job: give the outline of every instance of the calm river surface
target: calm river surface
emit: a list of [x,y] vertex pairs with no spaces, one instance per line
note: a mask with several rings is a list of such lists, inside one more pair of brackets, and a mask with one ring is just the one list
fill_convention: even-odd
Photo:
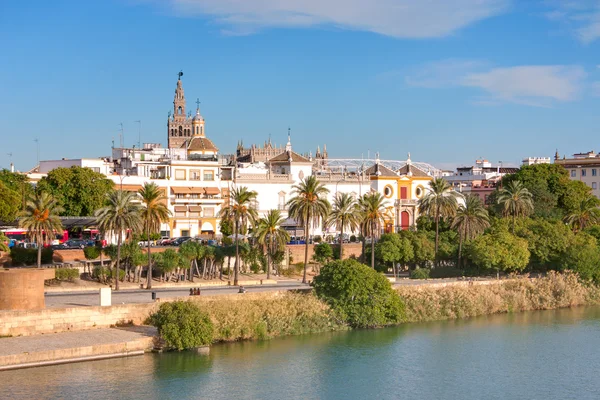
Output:
[[484,317],[467,320],[417,324],[396,328],[335,333],[286,338],[260,342],[248,342],[214,346],[209,357],[187,353],[172,353],[12,371],[0,372],[0,399],[319,399],[541,399],[600,399],[600,308],[578,308],[571,310],[546,311]]

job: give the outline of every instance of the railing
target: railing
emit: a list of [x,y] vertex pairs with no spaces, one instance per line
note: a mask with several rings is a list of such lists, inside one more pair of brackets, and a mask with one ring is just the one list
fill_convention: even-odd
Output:
[[282,211],[286,211],[288,210],[288,206],[285,204],[279,204],[278,206],[278,210]]
[[258,180],[279,181],[287,181],[291,180],[291,176],[288,174],[237,174],[236,180],[244,181],[245,180]]
[[395,201],[395,205],[396,207],[403,206],[413,206],[417,204],[418,200],[414,199],[398,199]]

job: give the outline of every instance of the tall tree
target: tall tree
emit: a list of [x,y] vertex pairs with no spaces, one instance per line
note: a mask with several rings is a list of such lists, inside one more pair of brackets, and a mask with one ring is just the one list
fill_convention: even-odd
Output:
[[443,178],[434,178],[429,184],[427,192],[418,202],[418,206],[419,212],[427,215],[433,218],[435,222],[435,260],[436,266],[438,261],[439,239],[439,220],[454,216],[458,207],[457,198],[461,195],[454,191],[449,183]]
[[166,202],[167,199],[160,188],[154,183],[150,183],[146,182],[142,188],[138,191],[142,204],[141,215],[147,240],[147,255],[148,261],[147,284],[147,289],[152,289],[152,262],[150,248],[150,237],[151,233],[156,233],[160,228],[160,224],[167,221],[172,214],[167,207]]
[[532,213],[534,209],[533,201],[533,197],[527,188],[525,188],[521,182],[514,180],[516,181],[511,181],[499,191],[498,199],[497,200],[502,209],[502,212],[505,217],[512,216],[512,233],[514,234],[516,218],[522,216],[526,216]]
[[371,192],[365,194],[359,199],[358,204],[360,211],[361,224],[365,235],[370,237],[371,241],[371,267],[375,269],[375,240],[380,235],[385,219],[392,218],[386,208],[386,201],[383,195],[378,192]]
[[331,213],[329,215],[326,221],[326,226],[330,227],[335,226],[340,232],[340,259],[343,260],[343,245],[344,231],[349,230],[353,232],[359,228],[360,222],[360,216],[358,212],[358,204],[351,194],[347,193],[340,193],[335,196]]
[[129,230],[133,233],[141,231],[143,224],[141,213],[141,209],[137,193],[119,191],[110,192],[106,197],[105,207],[100,208],[94,213],[99,229],[104,232],[112,232],[118,236],[115,282],[115,290],[119,290],[119,272],[121,253],[121,248],[123,237],[123,233]]
[[574,232],[582,231],[587,227],[598,224],[600,223],[600,201],[594,195],[589,195],[588,197],[580,201],[579,207],[569,213],[565,217],[565,222],[571,226]]
[[233,222],[236,254],[234,269],[234,285],[238,285],[240,261],[239,247],[239,240],[241,232],[245,232],[248,223],[254,224],[258,216],[257,211],[252,205],[253,201],[257,198],[258,193],[243,186],[234,188],[231,192],[229,201],[231,202],[227,207],[223,207],[220,212],[220,218]]
[[488,213],[483,203],[479,197],[474,195],[466,195],[464,204],[460,204],[451,225],[452,228],[457,230],[459,237],[458,266],[460,268],[461,264],[463,242],[466,240],[472,240],[478,235],[484,232],[484,230],[490,226]]
[[311,175],[304,179],[298,184],[293,186],[292,197],[287,204],[289,208],[289,215],[293,218],[301,220],[305,229],[305,254],[303,278],[303,283],[307,283],[307,278],[308,250],[311,226],[317,224],[322,220],[326,219],[330,209],[330,204],[325,196],[330,192],[322,183],[317,180],[315,176]]
[[63,210],[57,204],[56,200],[49,194],[45,192],[39,192],[30,197],[25,208],[19,215],[19,225],[23,228],[28,230],[30,236],[35,238],[38,250],[37,255],[37,267],[41,268],[41,259],[42,249],[44,245],[49,239],[54,237],[54,231],[62,231],[62,224],[58,215]]
[[17,219],[18,212],[25,209],[26,202],[33,194],[34,190],[27,177],[25,174],[11,172],[5,168],[0,171],[0,221],[11,223]]
[[270,273],[272,269],[272,257],[276,252],[285,247],[285,244],[290,241],[290,236],[285,229],[281,226],[285,219],[279,210],[270,210],[265,216],[258,221],[255,233],[258,243],[267,247],[267,279],[270,279]]
[[107,194],[113,190],[114,183],[104,175],[89,168],[74,166],[70,168],[57,168],[51,171],[39,181],[38,188],[49,192],[55,197],[58,203],[64,210],[61,215],[70,216],[91,216],[98,208],[102,207]]

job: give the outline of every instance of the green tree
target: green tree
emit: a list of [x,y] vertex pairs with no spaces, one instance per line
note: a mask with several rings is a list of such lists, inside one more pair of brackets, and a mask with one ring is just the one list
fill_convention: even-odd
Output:
[[285,248],[285,244],[290,241],[290,237],[286,230],[281,227],[285,219],[279,210],[269,210],[265,216],[258,221],[255,233],[255,236],[259,244],[266,246],[267,252],[267,279],[270,279],[270,276],[273,264],[272,260],[274,253]]
[[141,199],[141,209],[140,213],[147,239],[147,257],[148,261],[147,284],[147,289],[152,289],[152,267],[150,245],[150,235],[160,230],[160,224],[169,220],[171,213],[167,206],[167,198],[159,187],[154,183],[150,183],[146,182],[142,188],[138,192]]
[[330,261],[334,257],[333,250],[332,246],[328,243],[321,243],[314,246],[314,252],[313,259],[318,263],[322,265]]
[[230,204],[226,207],[222,207],[220,213],[220,219],[233,222],[234,230],[234,235],[236,252],[234,270],[234,285],[238,285],[239,267],[239,261],[240,257],[239,250],[239,239],[242,231],[244,231],[249,223],[254,224],[257,218],[257,210],[252,206],[252,202],[256,200],[257,192],[249,190],[247,187],[236,187],[231,191],[230,198]]
[[[3,186],[8,189],[10,195],[5,191],[0,190],[0,209],[1,209],[10,203],[11,212],[3,217],[7,218],[6,220],[0,215],[0,220],[7,222],[12,222],[16,220],[18,211],[24,210],[26,202],[34,193],[33,187],[29,181],[27,175],[24,174],[11,172],[5,168],[0,171],[0,187]],[[18,196],[15,200],[14,196]]]
[[227,238],[233,234],[233,225],[231,221],[226,219],[222,219],[224,220],[221,220],[219,229],[224,238]]
[[457,198],[461,195],[454,191],[449,183],[443,178],[434,178],[429,184],[427,192],[418,202],[418,209],[420,213],[430,216],[434,219],[436,228],[435,233],[435,258],[437,263],[439,244],[439,224],[441,220],[454,216],[458,206]]
[[181,350],[194,348],[211,344],[213,340],[214,327],[209,315],[200,309],[199,306],[191,302],[183,301],[162,303],[157,313],[153,314],[150,318],[150,324],[157,327],[159,336],[163,339],[167,347],[172,349]]
[[510,182],[503,188],[499,192],[497,203],[501,205],[503,216],[507,217],[512,216],[512,232],[514,232],[517,217],[523,217],[529,215],[533,210],[533,197],[527,188],[525,188],[521,182],[515,180]]
[[53,197],[49,194],[45,192],[38,192],[30,197],[26,204],[25,209],[19,213],[19,226],[27,230],[30,236],[34,238],[37,245],[37,267],[41,268],[42,250],[45,243],[54,238],[55,232],[62,232],[62,224],[58,215],[62,210]]
[[574,232],[582,231],[589,226],[600,224],[600,201],[594,196],[590,194],[579,202],[578,207],[569,212],[564,218],[565,222],[571,226]]
[[572,270],[577,272],[583,280],[593,280],[595,284],[600,284],[600,250],[598,247],[598,243],[594,237],[583,232],[574,235],[560,260],[560,270]]
[[405,317],[404,305],[397,293],[393,290],[390,283],[385,276],[366,266],[354,260],[350,259],[331,262],[323,267],[320,274],[315,277],[313,284],[317,296],[328,304],[341,319],[351,326],[360,328],[367,327],[377,327],[397,324],[403,321]]
[[555,221],[538,218],[533,219],[525,219],[516,226],[516,235],[528,241],[528,248],[531,255],[529,263],[532,269],[540,270],[557,269],[563,255],[567,248],[573,240],[573,234],[567,225],[560,221]]
[[362,228],[365,235],[370,237],[371,241],[371,268],[375,269],[375,240],[380,235],[385,220],[391,218],[386,207],[386,201],[383,195],[378,192],[371,192],[365,194],[359,199],[358,204]]
[[530,255],[527,241],[517,237],[506,231],[497,231],[492,233],[483,235],[478,237],[469,243],[466,248],[468,256],[472,263],[480,269],[510,272],[521,271],[528,265]]
[[21,198],[18,193],[14,191],[0,181],[0,222],[5,222],[10,223],[16,220],[18,213],[21,208]]
[[180,254],[176,251],[172,249],[167,249],[163,252],[156,254],[160,254],[160,256],[156,257],[154,261],[161,272],[165,280],[168,281],[170,280],[173,274],[177,269],[182,267],[187,264],[186,259]]
[[194,279],[194,269],[199,276],[200,275],[198,265],[198,261],[204,257],[205,247],[197,242],[192,240],[188,240],[182,244],[179,248],[179,252],[185,260],[189,263],[190,269],[190,279],[193,283]]
[[451,225],[452,229],[454,229],[458,232],[459,236],[458,265],[459,269],[461,266],[462,250],[463,244],[465,240],[471,240],[483,232],[490,226],[488,213],[484,205],[478,196],[469,195],[465,197],[465,200],[464,204],[460,204]]
[[375,248],[376,258],[388,266],[392,266],[394,272],[394,276],[397,276],[397,272],[396,264],[399,263],[405,265],[413,261],[414,255],[412,244],[406,237],[394,233],[390,234],[386,234],[382,235]]
[[322,220],[326,219],[330,210],[330,205],[328,201],[325,197],[329,191],[324,185],[317,180],[315,176],[312,175],[302,180],[299,184],[293,186],[292,197],[288,203],[289,211],[289,215],[293,218],[299,219],[304,226],[306,239],[305,250],[304,270],[302,283],[306,283],[309,241],[311,230],[311,226],[317,224]]
[[9,251],[9,247],[8,245],[10,240],[9,239],[3,232],[0,232],[0,251],[7,252]]
[[121,247],[123,239],[123,233],[129,230],[133,233],[139,232],[142,228],[141,208],[137,200],[137,193],[119,191],[110,191],[106,197],[105,206],[98,209],[94,213],[99,229],[104,232],[112,232],[117,235],[116,275],[115,290],[119,290],[119,279],[120,275],[119,271],[121,255]]
[[114,184],[102,174],[89,168],[73,166],[69,168],[57,168],[51,171],[38,182],[38,190],[43,190],[52,194],[57,199],[57,203],[64,209],[61,215],[68,216],[91,216],[98,208],[102,207],[107,196],[113,189]]
[[343,259],[343,249],[344,231],[349,230],[353,232],[359,229],[360,222],[360,218],[357,201],[350,195],[352,194],[340,192],[335,195],[332,209],[326,221],[326,227],[334,227],[340,231],[340,259]]

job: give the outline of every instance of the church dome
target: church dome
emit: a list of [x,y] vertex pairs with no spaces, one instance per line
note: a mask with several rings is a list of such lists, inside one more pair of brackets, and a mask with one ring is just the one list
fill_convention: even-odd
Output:
[[198,113],[193,117],[192,122],[202,122],[203,120],[202,116]]

